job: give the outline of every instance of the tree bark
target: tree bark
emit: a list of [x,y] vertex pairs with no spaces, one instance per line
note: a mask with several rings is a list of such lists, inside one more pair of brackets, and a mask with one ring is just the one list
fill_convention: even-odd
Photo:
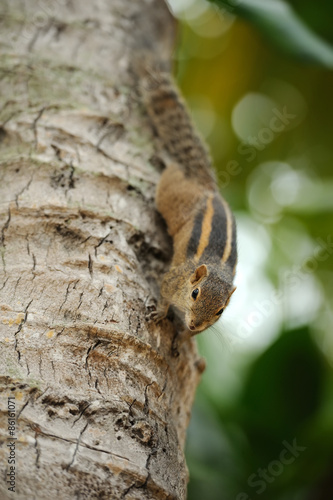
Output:
[[[186,497],[187,471],[183,452],[186,429],[200,372],[196,347],[192,340],[181,347],[179,357],[172,356],[173,324],[168,320],[158,327],[147,319],[147,304],[156,294],[156,283],[165,269],[172,250],[163,224],[154,207],[154,193],[159,177],[152,129],[134,87],[138,84],[129,70],[138,47],[164,58],[170,58],[174,29],[173,21],[162,0],[96,0],[92,2],[73,0],[2,0],[0,6],[0,93],[0,251],[0,389],[1,393],[0,450],[0,497],[20,499],[182,499]],[[15,451],[13,470],[8,461]],[[9,489],[13,477],[15,494]]]

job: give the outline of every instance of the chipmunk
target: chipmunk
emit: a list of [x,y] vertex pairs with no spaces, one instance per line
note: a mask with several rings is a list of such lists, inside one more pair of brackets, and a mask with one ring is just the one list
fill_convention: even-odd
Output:
[[184,339],[202,332],[218,320],[229,302],[231,296],[235,290],[233,283],[237,258],[236,231],[235,219],[228,205],[219,193],[210,156],[203,143],[195,131],[183,100],[167,73],[159,73],[155,76],[150,73],[142,92],[143,100],[153,124],[164,147],[168,152],[172,160],[162,173],[156,192],[156,206],[166,222],[168,231],[173,240],[173,256],[169,271],[164,275],[160,290],[161,298],[152,316],[157,323],[166,317],[170,306],[175,306],[182,316],[185,327],[181,335]]

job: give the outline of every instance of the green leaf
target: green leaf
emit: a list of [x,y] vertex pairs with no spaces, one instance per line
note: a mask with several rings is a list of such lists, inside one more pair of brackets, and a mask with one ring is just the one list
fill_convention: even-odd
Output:
[[312,338],[309,328],[305,327],[300,329],[286,332],[256,360],[252,366],[245,384],[241,404],[243,411],[243,426],[251,440],[256,443],[257,452],[264,450],[264,454],[275,448],[277,452],[283,439],[292,439],[300,435],[302,429],[306,427],[307,423],[317,416],[323,402],[323,392],[327,374],[326,365]]
[[246,19],[250,22],[273,44],[281,50],[296,58],[306,62],[318,64],[327,68],[333,69],[333,47],[310,30],[297,15],[288,3],[282,0],[209,0],[212,2],[228,10],[228,11]]

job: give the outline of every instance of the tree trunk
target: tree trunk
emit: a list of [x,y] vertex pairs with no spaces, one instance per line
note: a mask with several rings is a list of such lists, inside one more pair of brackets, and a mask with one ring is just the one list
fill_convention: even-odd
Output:
[[2,0],[0,6],[1,84],[0,123],[0,254],[0,371],[1,409],[0,436],[0,497],[20,499],[182,499],[186,497],[187,471],[183,451],[185,436],[196,386],[200,377],[197,350],[192,340],[181,347],[179,357],[172,357],[173,324],[167,320],[159,328],[147,319],[147,302],[156,295],[156,282],[165,270],[171,251],[164,226],[154,207],[154,191],[159,178],[152,130],[135,88],[137,83],[129,70],[137,48],[153,51],[161,57],[170,57],[174,28],[173,21],[162,0],[96,0],[88,3],[75,0]]

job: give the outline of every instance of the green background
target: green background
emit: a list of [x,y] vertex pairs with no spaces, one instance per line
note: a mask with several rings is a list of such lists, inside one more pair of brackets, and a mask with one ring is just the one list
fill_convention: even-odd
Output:
[[333,318],[333,231],[332,120],[333,110],[332,41],[333,3],[294,0],[288,5],[277,0],[253,0],[220,2],[221,9],[202,0],[175,1],[169,2],[180,22],[178,45],[174,53],[175,75],[190,107],[195,123],[210,146],[217,170],[222,193],[233,208],[238,222],[239,261],[236,281],[237,289],[218,326],[198,336],[199,348],[207,363],[197,395],[187,438],[187,458],[190,474],[188,500],[256,500],[331,500],[333,495],[333,340],[331,323]]

